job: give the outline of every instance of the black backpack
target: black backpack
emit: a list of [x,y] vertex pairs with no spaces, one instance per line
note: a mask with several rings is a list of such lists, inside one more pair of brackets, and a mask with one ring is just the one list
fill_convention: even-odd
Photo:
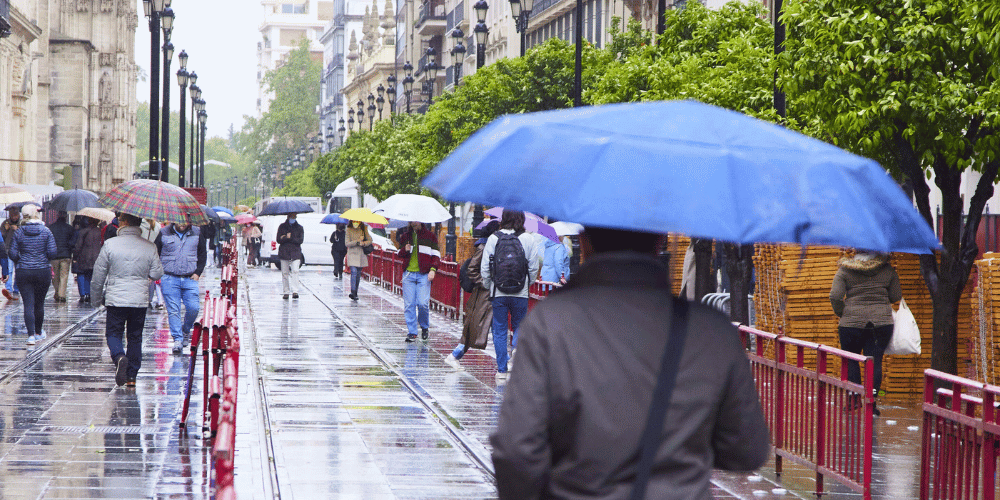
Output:
[[524,288],[528,278],[529,268],[527,258],[522,244],[517,235],[498,231],[495,234],[498,238],[493,255],[490,256],[490,268],[494,284],[499,291],[508,294],[517,294]]
[[472,258],[471,257],[463,262],[461,266],[459,275],[460,285],[463,290],[468,293],[472,293],[476,287],[476,282],[469,277],[469,269]]

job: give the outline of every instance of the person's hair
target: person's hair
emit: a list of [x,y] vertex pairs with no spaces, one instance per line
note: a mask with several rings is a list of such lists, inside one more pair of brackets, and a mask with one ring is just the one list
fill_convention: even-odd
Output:
[[26,219],[37,219],[39,216],[39,211],[37,207],[33,205],[25,205],[21,210],[22,216]]
[[634,251],[644,253],[650,253],[655,251],[660,235],[652,233],[587,226],[584,231],[595,253],[626,251]]
[[502,229],[514,230],[518,234],[524,232],[525,217],[523,212],[514,210],[504,209],[500,222],[499,228]]
[[57,214],[56,220],[65,222],[68,218],[68,213],[64,211],[59,211]]
[[130,214],[122,213],[118,216],[119,224],[125,223],[124,224],[130,227],[140,227],[142,222],[141,218]]
[[494,219],[481,229],[480,236],[481,234],[481,238],[488,238],[499,229],[500,225],[498,221]]

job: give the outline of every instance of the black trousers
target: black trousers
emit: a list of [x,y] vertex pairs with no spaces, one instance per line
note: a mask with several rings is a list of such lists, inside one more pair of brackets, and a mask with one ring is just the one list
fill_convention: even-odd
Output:
[[29,336],[41,333],[44,317],[44,302],[51,283],[52,272],[50,267],[43,269],[17,269],[15,276],[15,282],[20,292],[23,303],[26,329]]
[[[876,394],[880,388],[882,380],[882,363],[884,354],[892,336],[894,325],[890,324],[878,327],[869,322],[866,328],[838,327],[838,331],[840,339],[841,348],[846,351],[873,357],[874,361],[873,372],[873,389]],[[854,361],[848,361],[848,380],[855,383],[861,383],[860,364]]]
[[[124,307],[106,306],[106,340],[113,361],[118,356],[124,354],[129,362],[127,373],[128,379],[135,379],[141,365],[142,353],[141,349],[143,329],[147,311],[146,307]],[[127,339],[127,348],[123,346],[123,333]]]
[[343,273],[344,266],[345,254],[332,253],[334,264],[334,273],[335,277],[341,277]]

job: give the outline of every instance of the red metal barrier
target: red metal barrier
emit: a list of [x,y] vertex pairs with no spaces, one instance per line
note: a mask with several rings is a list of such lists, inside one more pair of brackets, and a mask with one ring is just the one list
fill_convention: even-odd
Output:
[[529,311],[541,300],[548,296],[551,291],[562,286],[559,284],[542,281],[540,280],[533,283],[529,289]]
[[440,311],[445,312],[453,319],[458,319],[462,311],[462,299],[458,273],[459,273],[459,264],[447,261],[440,261],[439,266],[435,274],[435,278],[431,284],[431,302],[430,307]]
[[[775,472],[781,475],[783,459],[789,459],[816,472],[816,495],[824,492],[824,478],[829,477],[860,493],[865,500],[871,499],[873,412],[872,382],[873,376],[873,362],[871,358],[823,345],[807,342],[746,327],[740,327],[741,337],[749,350],[748,354],[766,420],[770,428],[775,454]],[[862,363],[863,384],[852,383],[847,380],[848,360]],[[827,373],[835,361],[839,361],[840,369],[838,374]],[[806,359],[815,361],[815,368],[806,367]]]
[[920,499],[992,499],[997,497],[996,484],[997,462],[1000,445],[1000,426],[998,422],[997,405],[1000,400],[1000,387],[994,386],[929,369],[925,373],[923,410],[924,414],[921,461]]

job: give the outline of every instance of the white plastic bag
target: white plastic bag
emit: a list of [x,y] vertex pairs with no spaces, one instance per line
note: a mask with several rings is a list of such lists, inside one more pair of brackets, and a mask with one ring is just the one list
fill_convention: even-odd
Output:
[[911,311],[907,306],[904,298],[900,302],[899,310],[893,312],[894,326],[893,334],[890,342],[884,354],[897,355],[921,354],[921,339],[918,325]]

